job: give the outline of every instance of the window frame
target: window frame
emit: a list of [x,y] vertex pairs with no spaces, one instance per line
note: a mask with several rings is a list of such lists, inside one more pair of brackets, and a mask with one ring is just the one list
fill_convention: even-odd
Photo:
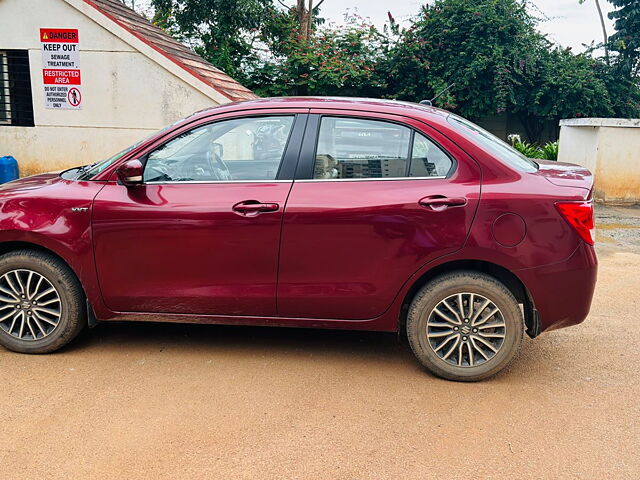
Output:
[[303,137],[308,114],[288,111],[263,113],[255,110],[249,114],[239,114],[217,118],[209,118],[204,121],[190,124],[169,133],[159,142],[154,144],[140,156],[136,158],[143,164],[143,173],[150,155],[182,135],[186,133],[218,123],[226,121],[271,117],[293,117],[291,128],[282,156],[275,179],[269,180],[262,179],[250,180],[195,180],[181,181],[177,180],[155,181],[145,181],[142,185],[189,184],[218,184],[267,183],[274,183],[291,182],[297,164],[298,156]]
[[[457,170],[458,162],[452,154],[431,136],[421,130],[401,121],[387,117],[384,113],[377,116],[363,115],[357,111],[345,113],[312,113],[309,117],[304,141],[300,154],[300,159],[296,173],[296,182],[333,182],[338,181],[342,182],[365,181],[400,181],[449,179]],[[385,122],[408,128],[410,132],[409,155],[405,172],[405,176],[399,177],[340,178],[314,178],[320,129],[324,117]],[[420,134],[431,142],[445,154],[451,161],[451,166],[446,175],[419,177],[411,177],[410,174],[416,133]]]
[[31,73],[31,59],[28,49],[0,49],[0,88],[3,92],[0,98],[0,109],[5,117],[0,120],[0,127],[35,127],[34,104]]

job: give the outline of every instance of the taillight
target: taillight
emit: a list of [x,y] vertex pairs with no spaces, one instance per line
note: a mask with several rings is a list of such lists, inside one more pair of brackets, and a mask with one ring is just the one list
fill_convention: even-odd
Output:
[[568,223],[572,226],[582,239],[590,245],[594,245],[595,241],[594,208],[591,200],[586,202],[556,202],[555,206]]

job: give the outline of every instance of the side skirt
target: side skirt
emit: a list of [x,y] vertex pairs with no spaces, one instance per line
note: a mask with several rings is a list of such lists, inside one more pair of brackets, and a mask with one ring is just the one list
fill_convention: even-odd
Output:
[[391,313],[373,319],[363,320],[311,319],[307,318],[269,317],[245,316],[197,315],[179,314],[162,314],[127,312],[115,312],[114,316],[99,322],[124,321],[159,322],[209,324],[259,326],[272,326],[329,329],[359,330],[389,332],[394,332],[397,328],[397,322]]

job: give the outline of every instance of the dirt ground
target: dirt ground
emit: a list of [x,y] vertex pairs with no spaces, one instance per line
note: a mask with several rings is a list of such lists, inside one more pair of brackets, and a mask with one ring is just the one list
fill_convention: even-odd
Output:
[[592,314],[582,325],[525,340],[521,354],[508,370],[483,383],[461,384],[439,380],[422,371],[405,345],[398,345],[394,336],[387,334],[234,327],[145,324],[101,324],[63,352],[46,356],[24,356],[0,349],[0,479],[66,478],[349,479],[565,478],[569,479],[640,478],[640,329],[638,322],[640,307],[640,209],[607,208],[598,210],[600,273]]

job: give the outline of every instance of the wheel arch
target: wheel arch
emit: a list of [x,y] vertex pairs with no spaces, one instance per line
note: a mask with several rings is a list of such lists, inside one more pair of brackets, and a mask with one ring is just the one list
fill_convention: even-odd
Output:
[[418,291],[433,279],[443,274],[455,271],[472,271],[484,273],[494,278],[503,284],[514,296],[518,302],[523,305],[525,323],[528,335],[533,338],[540,333],[540,322],[530,293],[522,281],[513,273],[501,265],[483,260],[454,260],[437,265],[422,274],[409,288],[403,300],[398,325],[398,335],[406,335],[406,322],[408,310],[411,303]]
[[71,264],[62,256],[57,252],[40,244],[27,241],[18,240],[20,241],[10,241],[0,242],[0,255],[4,255],[4,254],[19,250],[31,250],[45,253],[54,257],[66,265],[73,274],[80,285],[82,290],[84,293],[86,299],[87,295],[80,277]]
[[[40,244],[35,243],[27,241],[7,241],[3,242],[0,242],[0,256],[10,252],[23,249],[28,250],[35,250],[52,255],[61,261],[65,263],[72,271],[74,270],[72,267],[60,254]],[[77,273],[74,271],[74,275],[78,277]]]

